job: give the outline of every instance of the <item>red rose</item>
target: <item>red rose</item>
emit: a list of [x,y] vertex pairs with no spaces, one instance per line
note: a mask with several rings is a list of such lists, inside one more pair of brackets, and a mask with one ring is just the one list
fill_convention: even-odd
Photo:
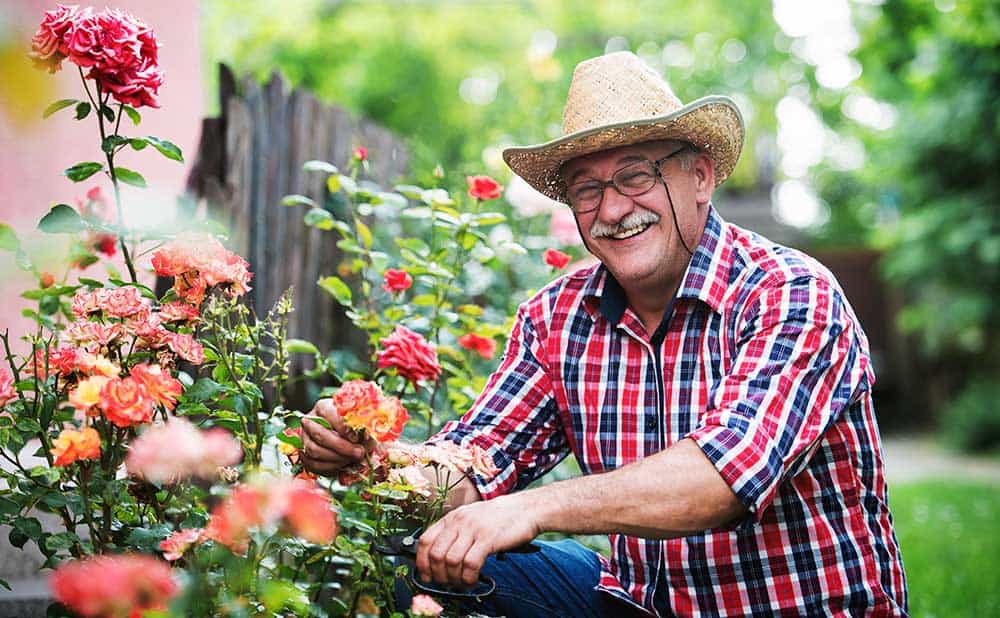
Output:
[[113,257],[116,253],[117,249],[118,239],[115,234],[102,233],[97,235],[94,244],[95,250],[109,257]]
[[404,270],[392,269],[387,269],[384,274],[384,281],[383,288],[388,292],[393,293],[405,291],[411,287],[413,282],[412,276]]
[[499,198],[504,188],[492,178],[488,176],[467,176],[468,189],[468,193],[471,197],[481,200],[491,200]]
[[38,68],[46,68],[51,74],[61,68],[61,62],[67,55],[67,49],[64,43],[64,36],[76,21],[90,14],[90,7],[80,12],[76,6],[69,6],[57,5],[57,8],[45,12],[42,22],[32,39],[32,50],[29,55]]
[[421,380],[435,381],[439,376],[441,372],[435,349],[426,340],[423,336],[401,325],[397,325],[393,333],[381,341],[382,349],[378,355],[378,364],[379,368],[395,367],[400,375],[414,383]]
[[130,377],[120,379],[116,378],[110,379],[102,388],[100,394],[100,406],[106,418],[115,425],[122,428],[129,427],[151,421],[153,416],[153,400],[145,386],[140,382]]
[[367,160],[367,149],[362,146],[358,146],[353,152],[353,157],[359,161],[363,161]]
[[549,248],[544,251],[543,255],[545,263],[557,269],[565,268],[571,259],[569,255],[558,250]]
[[473,333],[469,333],[458,338],[458,344],[465,349],[477,352],[485,359],[491,359],[495,353],[497,345],[494,339],[482,336]]

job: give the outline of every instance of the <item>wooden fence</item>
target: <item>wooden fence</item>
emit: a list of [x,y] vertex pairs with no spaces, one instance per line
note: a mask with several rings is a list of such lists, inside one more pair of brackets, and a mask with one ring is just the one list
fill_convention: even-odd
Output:
[[[303,225],[304,208],[280,206],[282,196],[294,193],[306,195],[321,204],[325,197],[325,175],[302,171],[303,162],[315,159],[329,161],[343,170],[356,146],[365,146],[372,154],[370,177],[377,182],[386,183],[407,170],[408,154],[400,139],[385,129],[331,105],[325,105],[304,89],[293,89],[276,73],[264,86],[249,77],[238,82],[227,66],[219,65],[220,117],[203,119],[201,140],[186,187],[195,204],[204,201],[212,218],[228,226],[231,237],[230,248],[246,257],[254,274],[249,301],[260,314],[266,312],[287,288],[294,287],[295,310],[289,321],[289,337],[308,339],[325,350],[351,342],[352,327],[332,298],[317,288],[318,278],[335,272],[342,255],[335,245],[336,235]],[[311,362],[298,354],[293,363]],[[293,364],[293,374],[303,366]]]

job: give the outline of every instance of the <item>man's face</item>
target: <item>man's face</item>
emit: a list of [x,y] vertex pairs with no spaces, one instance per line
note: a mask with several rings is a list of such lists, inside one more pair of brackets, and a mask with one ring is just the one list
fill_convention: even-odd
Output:
[[[630,288],[675,284],[690,256],[677,234],[677,226],[684,234],[686,243],[692,250],[697,242],[699,215],[696,205],[707,202],[711,194],[710,188],[706,197],[704,189],[714,178],[705,178],[705,171],[711,177],[711,165],[698,156],[689,171],[683,171],[679,157],[672,157],[663,163],[660,169],[669,189],[678,220],[676,228],[664,183],[657,178],[653,187],[641,195],[624,196],[611,186],[606,187],[599,207],[594,211],[575,215],[588,250],[604,263],[623,287]],[[675,142],[650,142],[596,153],[571,160],[563,167],[562,173],[568,187],[587,180],[608,181],[620,170],[640,161],[656,161],[678,150],[682,146]]]

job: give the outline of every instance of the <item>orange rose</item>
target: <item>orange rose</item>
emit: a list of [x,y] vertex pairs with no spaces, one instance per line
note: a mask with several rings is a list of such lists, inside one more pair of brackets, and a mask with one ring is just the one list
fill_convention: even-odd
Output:
[[100,405],[106,418],[118,427],[129,427],[151,421],[153,416],[153,400],[145,386],[137,380],[131,377],[121,379],[115,378],[108,381],[100,391]]
[[89,416],[94,416],[93,407],[99,404],[101,400],[100,396],[103,388],[111,378],[103,375],[94,375],[80,381],[76,388],[70,391],[68,397],[69,401],[79,413],[83,413]]
[[399,437],[409,417],[407,412],[400,400],[394,397],[383,397],[375,408],[363,418],[364,427],[370,436],[379,442],[385,442],[395,440]]
[[357,417],[366,414],[369,409],[377,405],[382,393],[378,385],[372,382],[360,380],[350,380],[342,385],[333,398],[333,402],[339,414],[346,419],[350,415]]
[[143,363],[132,367],[130,375],[145,386],[151,397],[158,403],[168,410],[173,410],[177,402],[177,398],[181,395],[183,386],[180,381],[174,378],[164,371],[160,365],[151,365]]
[[67,466],[79,460],[99,459],[100,455],[100,437],[97,431],[91,427],[86,427],[80,431],[65,428],[53,442],[53,447],[51,451],[54,458],[53,466]]

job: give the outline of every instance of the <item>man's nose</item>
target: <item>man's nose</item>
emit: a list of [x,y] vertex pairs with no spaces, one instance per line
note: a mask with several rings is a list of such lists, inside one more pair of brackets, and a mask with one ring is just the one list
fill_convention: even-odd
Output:
[[602,222],[615,223],[619,221],[635,207],[633,199],[620,193],[617,188],[610,184],[605,187],[605,192],[598,212],[598,216]]

